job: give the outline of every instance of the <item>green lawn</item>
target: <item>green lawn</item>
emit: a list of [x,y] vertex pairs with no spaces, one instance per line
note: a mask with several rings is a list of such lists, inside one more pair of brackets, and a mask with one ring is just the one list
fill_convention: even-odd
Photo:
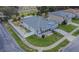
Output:
[[68,25],[61,25],[63,24],[59,25],[59,27],[57,27],[67,32],[70,32],[76,28],[77,27],[70,24]]
[[43,47],[44,46],[48,46],[54,43],[59,40],[64,36],[56,32],[55,33],[51,35],[44,38],[41,38],[35,35],[33,35],[29,37],[26,38],[28,42],[29,42],[34,45],[37,46]]
[[79,19],[74,18],[73,17],[72,22],[79,24]]
[[77,30],[77,31],[72,34],[72,35],[76,36],[79,35],[79,30]]
[[57,46],[49,50],[43,51],[46,52],[58,52],[59,49],[66,46],[69,42],[67,39],[62,42]]
[[19,45],[20,47],[26,51],[30,52],[33,51],[37,51],[33,49],[28,47],[28,46],[25,45],[17,35],[7,23],[8,26],[6,26],[8,31],[13,37]]

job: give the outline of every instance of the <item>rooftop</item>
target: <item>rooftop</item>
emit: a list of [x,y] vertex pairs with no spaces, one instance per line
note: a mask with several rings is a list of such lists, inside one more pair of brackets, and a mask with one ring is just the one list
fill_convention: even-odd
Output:
[[70,18],[74,17],[75,15],[72,13],[67,12],[63,10],[60,11],[52,12],[52,14],[63,17]]
[[60,23],[64,21],[63,17],[54,15],[50,12],[48,14],[48,18],[46,19],[50,20],[55,21],[58,23]]
[[30,17],[24,18],[23,22],[29,26],[36,30],[40,30],[40,28],[44,30],[49,29],[50,25],[49,27],[50,24],[54,26],[55,24],[56,26],[56,23],[52,21],[52,22],[47,20],[47,19],[44,18],[40,16],[32,16]]
[[79,9],[68,9],[64,11],[69,12],[75,14],[79,14]]

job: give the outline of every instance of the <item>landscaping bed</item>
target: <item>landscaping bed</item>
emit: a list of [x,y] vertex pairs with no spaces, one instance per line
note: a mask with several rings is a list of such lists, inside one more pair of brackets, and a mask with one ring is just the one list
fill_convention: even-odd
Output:
[[62,48],[66,46],[69,42],[66,38],[63,42],[62,42],[57,46],[49,50],[43,51],[46,52],[58,52],[60,48]]
[[16,41],[21,48],[28,52],[35,51],[37,51],[25,45],[17,35],[12,29],[10,25],[8,23],[6,27],[8,31]]
[[57,27],[67,32],[70,32],[72,31],[77,27],[70,24],[68,25],[61,25],[63,24],[59,25],[59,27]]
[[50,45],[61,39],[61,38],[64,36],[56,32],[53,33],[53,34],[44,38],[41,38],[35,35],[30,36],[26,38],[27,41],[36,46],[45,47]]

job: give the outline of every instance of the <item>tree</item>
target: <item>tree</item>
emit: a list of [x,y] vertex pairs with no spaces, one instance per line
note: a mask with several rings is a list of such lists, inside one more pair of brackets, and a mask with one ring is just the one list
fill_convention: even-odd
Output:
[[19,13],[15,13],[17,14],[12,17],[13,19],[13,21],[20,21],[21,19],[21,15],[20,17]]
[[40,6],[42,7],[37,7],[38,11],[37,15],[42,16],[44,13],[45,18],[47,16],[48,12],[48,7],[46,6]]
[[41,7],[37,7],[38,13],[37,11],[37,15],[47,17],[48,16],[48,12],[51,12],[64,9],[65,7],[67,10],[67,7],[61,6],[63,7],[59,6],[58,7],[56,6],[39,6]]
[[10,17],[13,15],[15,15],[17,12],[17,8],[14,6],[2,6],[1,8],[0,6],[0,11],[4,13],[6,15]]
[[24,15],[21,15],[21,17],[24,17]]
[[54,7],[52,6],[48,6],[48,11],[51,12],[55,11]]

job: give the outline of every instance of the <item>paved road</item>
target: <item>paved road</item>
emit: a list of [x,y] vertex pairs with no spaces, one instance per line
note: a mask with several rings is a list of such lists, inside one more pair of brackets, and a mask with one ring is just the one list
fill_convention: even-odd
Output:
[[7,52],[19,52],[24,51],[16,44],[15,40],[13,40],[5,28],[1,22],[0,24],[0,51]]
[[79,52],[79,35],[76,39],[71,42],[63,49],[62,48],[62,52]]

